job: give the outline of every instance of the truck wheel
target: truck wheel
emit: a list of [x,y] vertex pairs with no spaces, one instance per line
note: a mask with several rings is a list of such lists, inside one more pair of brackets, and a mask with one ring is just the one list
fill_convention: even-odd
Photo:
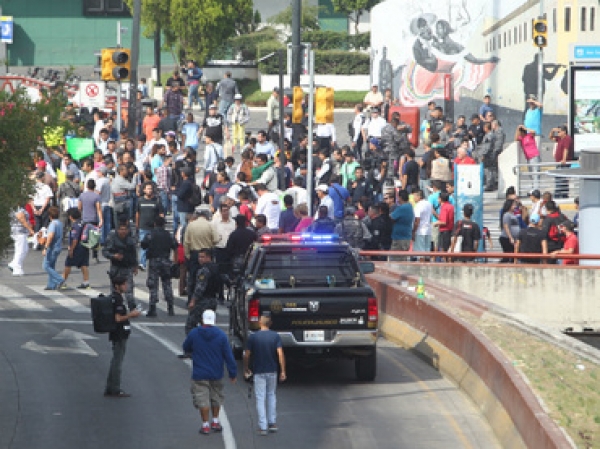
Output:
[[370,355],[358,357],[355,360],[355,370],[357,379],[361,381],[373,381],[376,376],[376,350],[374,350]]

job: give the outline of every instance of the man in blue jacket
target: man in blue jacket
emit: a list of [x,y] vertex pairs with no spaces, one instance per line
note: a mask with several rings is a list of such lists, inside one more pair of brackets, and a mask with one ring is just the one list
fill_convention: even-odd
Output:
[[[183,344],[184,353],[191,353],[193,366],[191,389],[194,407],[199,409],[202,421],[202,426],[199,432],[204,435],[210,434],[211,429],[216,432],[223,431],[219,419],[220,407],[224,400],[223,387],[223,367],[225,363],[232,383],[236,382],[237,372],[237,367],[226,335],[222,330],[215,326],[216,316],[214,310],[206,309],[202,316],[203,325],[195,328],[189,333]],[[209,424],[209,412],[212,407],[213,422]]]

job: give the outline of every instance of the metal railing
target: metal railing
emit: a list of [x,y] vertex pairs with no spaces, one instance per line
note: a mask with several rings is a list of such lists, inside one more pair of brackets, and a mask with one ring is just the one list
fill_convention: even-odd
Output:
[[533,190],[538,190],[542,193],[547,191],[551,192],[554,198],[574,198],[579,196],[580,183],[578,178],[562,178],[548,175],[546,172],[563,168],[567,173],[570,167],[563,167],[562,164],[554,162],[542,162],[544,163],[522,164],[518,164],[513,167],[513,172],[517,177],[517,183],[516,188],[518,196],[526,196]]
[[[578,267],[578,265],[562,265],[558,264],[560,260],[593,261],[597,261],[600,268],[600,254],[564,254],[556,255],[532,253],[477,252],[456,252],[452,253],[448,252],[382,251],[361,250],[359,254],[365,257],[372,257],[376,260],[392,262],[433,263],[441,263],[445,262],[471,264],[479,264],[483,261],[490,263],[498,263],[498,266],[510,266],[516,264],[523,264],[548,267]],[[527,260],[534,260],[534,263],[527,264]],[[581,267],[596,268],[593,266],[585,265]],[[538,259],[541,263],[537,263]]]

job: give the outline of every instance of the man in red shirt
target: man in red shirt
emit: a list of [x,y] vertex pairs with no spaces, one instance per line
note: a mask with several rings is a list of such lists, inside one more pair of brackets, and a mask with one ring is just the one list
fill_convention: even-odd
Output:
[[449,201],[449,194],[446,192],[442,192],[439,197],[440,205],[440,209],[438,213],[438,221],[432,224],[439,227],[440,234],[439,235],[439,251],[447,252],[451,244],[451,236],[454,226],[454,208]]
[[476,162],[472,157],[468,156],[467,150],[465,147],[461,146],[457,149],[457,156],[454,161],[455,166],[456,165],[463,164],[468,165],[472,164],[476,164]]
[[[552,252],[552,256],[559,259],[561,254],[579,254],[579,248],[578,239],[574,231],[575,226],[573,222],[569,220],[566,220],[559,225],[559,231],[565,234],[566,238],[562,249],[557,250]],[[579,260],[573,259],[563,259],[562,262],[563,265],[579,265]]]
[[[549,138],[555,140],[556,146],[554,153],[555,162],[561,164],[561,165],[557,167],[562,169],[571,167],[567,162],[574,160],[574,143],[572,137],[568,135],[568,127],[564,125],[551,130]],[[556,177],[555,180],[555,198],[568,198],[569,188],[568,179]]]

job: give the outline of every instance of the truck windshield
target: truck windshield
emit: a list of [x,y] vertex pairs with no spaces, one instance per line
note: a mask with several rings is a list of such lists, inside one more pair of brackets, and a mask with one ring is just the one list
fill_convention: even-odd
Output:
[[324,286],[331,287],[349,287],[360,283],[360,278],[357,279],[359,269],[354,256],[347,250],[332,250],[328,248],[302,247],[298,248],[292,248],[286,251],[278,251],[268,252],[264,255],[257,273],[257,279],[273,279],[276,287],[283,288]]

